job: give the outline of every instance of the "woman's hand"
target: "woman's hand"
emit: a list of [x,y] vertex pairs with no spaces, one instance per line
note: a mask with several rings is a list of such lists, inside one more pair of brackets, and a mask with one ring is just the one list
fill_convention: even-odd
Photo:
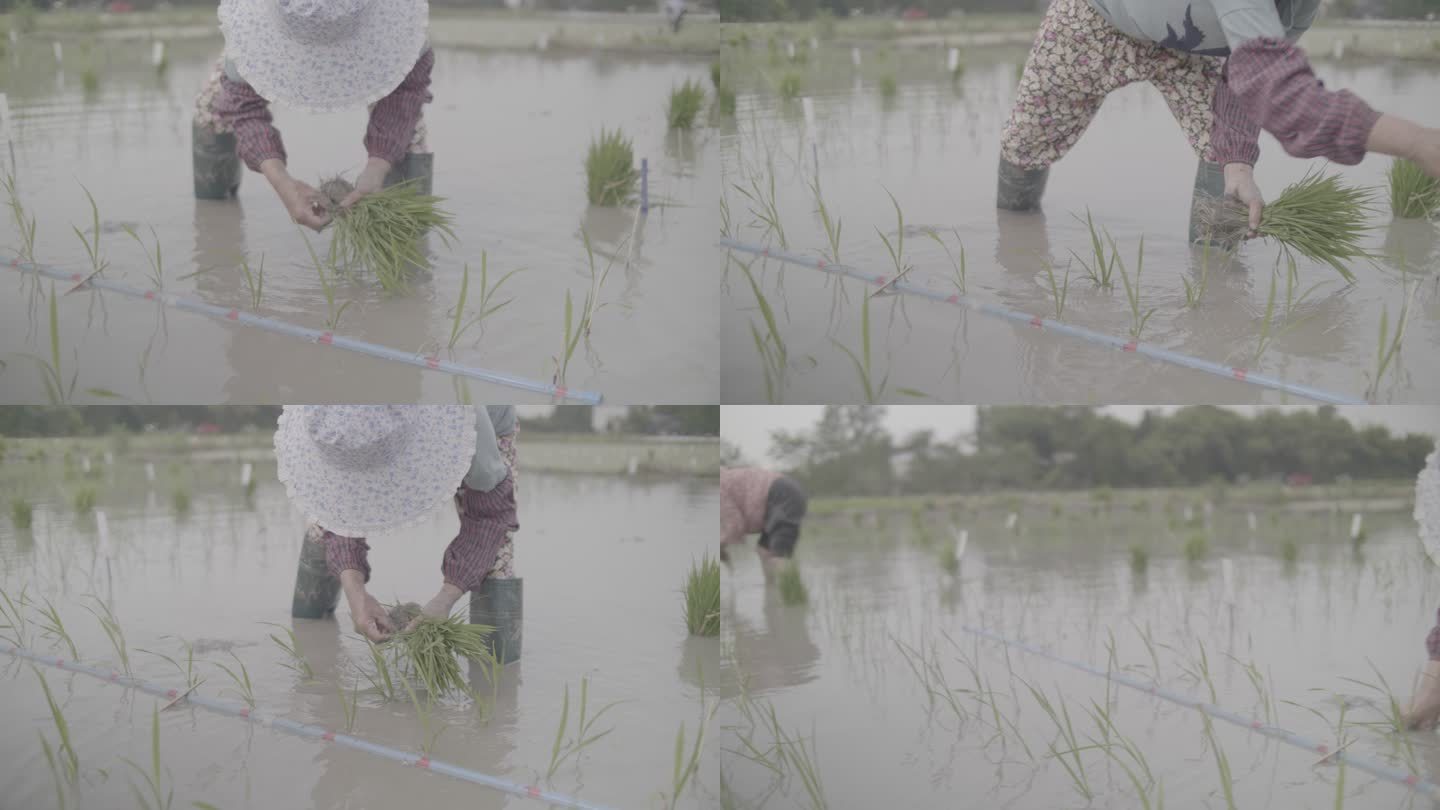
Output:
[[386,640],[396,631],[387,613],[377,600],[366,591],[362,572],[352,569],[341,571],[341,584],[347,600],[356,631],[371,641],[378,643]]
[[384,186],[384,181],[391,168],[391,163],[380,158],[372,157],[368,160],[366,167],[357,178],[353,190],[341,203],[341,208],[348,209],[366,195],[380,191]]
[[407,625],[406,630],[413,630],[424,617],[447,618],[452,614],[455,605],[464,593],[459,587],[445,583],[437,594],[422,608],[422,615],[415,618]]
[[1440,719],[1440,662],[1430,660],[1426,665],[1409,708],[1404,715],[1405,726],[1409,729],[1434,729]]
[[314,188],[290,176],[284,163],[277,159],[270,159],[261,163],[261,171],[269,181],[294,222],[318,232],[328,224],[331,218],[324,203],[324,197]]
[[1249,212],[1248,223],[1250,228],[1246,238],[1257,237],[1264,206],[1264,200],[1261,192],[1253,177],[1253,167],[1244,163],[1228,163],[1223,168],[1225,184],[1224,194],[1228,197],[1233,197],[1248,206]]

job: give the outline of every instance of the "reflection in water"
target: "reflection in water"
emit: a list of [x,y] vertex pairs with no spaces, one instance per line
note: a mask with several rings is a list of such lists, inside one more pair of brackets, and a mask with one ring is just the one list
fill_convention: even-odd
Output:
[[801,606],[784,606],[776,588],[769,584],[764,588],[763,609],[764,626],[758,627],[734,612],[733,605],[729,606],[724,617],[733,634],[733,656],[726,660],[736,671],[722,681],[722,697],[734,697],[733,686],[742,683],[747,693],[755,695],[801,685],[815,680],[821,652],[811,638],[807,622],[807,610]]

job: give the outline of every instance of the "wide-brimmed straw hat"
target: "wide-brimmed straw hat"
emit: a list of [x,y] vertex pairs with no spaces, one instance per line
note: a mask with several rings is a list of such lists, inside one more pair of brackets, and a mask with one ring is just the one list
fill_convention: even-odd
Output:
[[1427,458],[1427,464],[1418,477],[1416,487],[1416,503],[1414,515],[1419,527],[1422,545],[1434,562],[1440,563],[1440,442],[1437,442],[1436,448]]
[[417,523],[441,505],[450,504],[473,459],[476,443],[475,412],[470,406],[438,405],[286,405],[281,413],[274,441],[279,476],[292,500],[311,521],[338,535],[360,537]]
[[221,0],[218,14],[228,57],[240,75],[258,94],[269,101],[315,113],[335,112],[373,103],[390,94],[411,71],[426,45],[428,22],[428,0]]

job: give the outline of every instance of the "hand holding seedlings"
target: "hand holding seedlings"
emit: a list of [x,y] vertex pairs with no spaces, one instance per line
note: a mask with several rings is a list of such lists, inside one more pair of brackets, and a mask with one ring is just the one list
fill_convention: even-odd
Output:
[[261,171],[269,182],[294,222],[318,232],[330,222],[331,216],[324,202],[324,197],[318,190],[290,175],[284,162],[275,158],[264,161],[261,165]]
[[363,197],[382,190],[385,178],[391,169],[391,164],[382,158],[372,156],[367,162],[366,168],[362,171],[355,181],[353,190],[339,203],[342,209],[348,210]]
[[1265,202],[1261,192],[1254,179],[1252,166],[1244,163],[1230,163],[1224,166],[1225,196],[1234,198],[1248,208],[1248,220],[1249,230],[1245,238],[1254,238],[1258,236]]
[[386,611],[374,597],[366,591],[363,574],[359,570],[348,569],[341,572],[341,584],[348,603],[356,631],[371,641],[381,642],[386,640],[396,631]]
[[455,605],[464,593],[460,588],[447,582],[442,587],[438,593],[422,608],[421,613],[410,620],[405,628],[406,632],[415,630],[426,617],[443,620],[449,617],[453,611]]

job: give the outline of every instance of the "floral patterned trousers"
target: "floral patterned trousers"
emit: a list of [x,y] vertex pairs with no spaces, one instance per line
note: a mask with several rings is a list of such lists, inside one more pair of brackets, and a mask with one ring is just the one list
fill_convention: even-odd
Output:
[[[195,103],[195,124],[217,134],[228,132],[229,128],[216,112],[214,106],[222,90],[221,80],[225,72],[225,58],[222,54],[216,61],[197,95]],[[423,114],[418,123],[409,150],[410,154],[428,154],[427,133]]]
[[1148,81],[1159,90],[1200,159],[1211,160],[1210,136],[1213,123],[1212,102],[1224,62],[1222,57],[1200,56],[1166,48],[1131,38],[1112,26],[1085,0],[1054,0],[1045,16],[1025,66],[1012,112],[1003,132],[1001,154],[1005,161],[1024,169],[1044,169],[1060,159],[1077,142],[1109,93],[1134,82]]

